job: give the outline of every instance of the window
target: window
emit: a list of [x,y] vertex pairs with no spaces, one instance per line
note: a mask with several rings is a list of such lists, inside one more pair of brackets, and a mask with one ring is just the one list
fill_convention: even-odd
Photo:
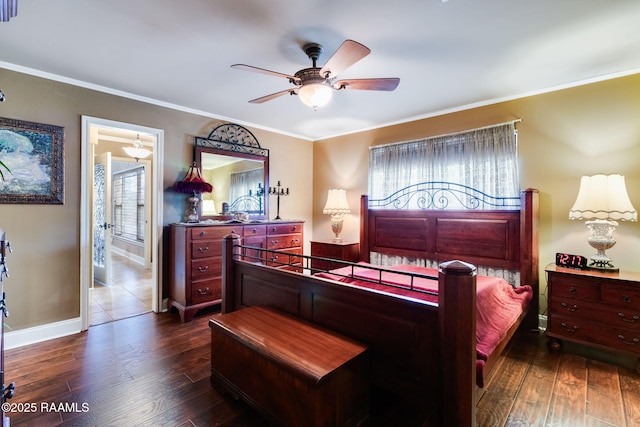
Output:
[[[512,123],[403,143],[372,147],[370,152],[369,193],[370,199],[382,199],[407,186],[418,183],[439,181],[460,184],[480,191],[490,196],[511,197],[519,197],[518,167],[517,158],[517,135],[513,122]],[[459,208],[453,204],[448,208]]]
[[113,197],[114,207],[113,211],[114,221],[114,234],[123,238],[139,242],[144,242],[145,212],[144,202],[145,194],[145,171],[143,166],[123,172],[117,173],[113,175]]
[[[370,152],[369,185],[369,200],[383,199],[408,186],[425,182],[441,181],[459,184],[478,190],[487,195],[491,196],[519,198],[520,193],[518,177],[517,148],[517,135],[513,122],[505,125],[501,125],[403,143],[373,147]],[[420,259],[370,252],[371,263],[385,265],[410,264],[438,268],[439,262],[431,260]],[[516,286],[520,285],[519,271],[496,269],[476,265],[478,274],[503,278]],[[464,208],[464,203],[447,203],[445,209],[453,209]],[[478,209],[495,209],[495,207],[480,204]],[[403,207],[410,210],[418,206],[408,203]],[[388,204],[386,208],[396,208],[395,204]],[[416,202],[421,197],[415,197],[412,203]]]
[[229,200],[231,204],[240,197],[250,195],[255,195],[259,184],[262,184],[264,177],[264,169],[255,169],[249,171],[239,172],[231,174],[230,179]]

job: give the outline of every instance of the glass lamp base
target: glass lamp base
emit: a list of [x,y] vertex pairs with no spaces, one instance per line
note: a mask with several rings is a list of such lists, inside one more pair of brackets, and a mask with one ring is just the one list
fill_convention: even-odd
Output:
[[198,223],[201,221],[199,220],[198,207],[200,202],[200,198],[196,193],[188,198],[189,205],[185,213],[185,223]]
[[620,270],[614,266],[610,257],[606,255],[605,251],[613,247],[616,243],[616,241],[613,237],[613,232],[618,224],[618,222],[605,220],[594,220],[585,223],[590,231],[588,242],[593,248],[597,250],[597,253],[590,257],[591,262],[588,266],[589,268],[601,271],[613,272],[617,272]]

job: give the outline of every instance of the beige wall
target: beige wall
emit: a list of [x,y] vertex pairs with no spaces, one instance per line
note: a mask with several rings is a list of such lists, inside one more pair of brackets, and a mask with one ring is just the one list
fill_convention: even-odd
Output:
[[[346,188],[352,213],[345,221],[342,236],[349,241],[357,241],[359,230],[359,195],[367,193],[368,146],[409,140],[495,124],[517,119],[523,119],[518,123],[521,188],[539,188],[541,205],[540,258],[541,269],[555,260],[555,252],[567,252],[589,256],[596,252],[586,243],[587,229],[583,222],[568,220],[568,212],[576,197],[581,176],[599,173],[620,173],[625,175],[630,198],[636,209],[640,209],[640,74],[582,86],[380,129],[314,142],[314,239],[326,239],[332,237],[328,216],[322,214],[328,188]],[[607,252],[620,269],[640,271],[640,223],[621,223],[615,234],[618,244]],[[544,273],[540,290],[545,291]],[[541,307],[547,306],[542,298]]]
[[[171,191],[172,184],[183,175],[192,160],[194,136],[206,136],[220,121],[20,73],[0,69],[0,86],[7,98],[6,102],[0,104],[0,117],[64,126],[65,186],[65,205],[14,205],[0,204],[0,228],[4,229],[15,250],[7,259],[11,277],[4,282],[10,316],[5,322],[14,331],[79,317],[79,288],[88,284],[79,284],[80,258],[79,246],[80,232],[80,211],[81,115],[123,122],[164,130],[164,199],[163,213],[165,225],[180,220],[186,207],[184,195]],[[291,196],[281,201],[281,216],[307,221],[307,235],[311,234],[312,183],[310,173],[312,163],[313,143],[258,129],[250,128],[262,146],[270,150],[271,183],[279,179],[286,186],[290,187]]]
[[[326,239],[332,237],[328,216],[322,213],[328,188],[346,188],[352,212],[345,220],[342,236],[347,240],[357,241],[359,229],[359,196],[367,192],[368,146],[410,140],[518,119],[521,186],[538,188],[541,192],[540,268],[553,261],[556,251],[590,255],[593,251],[586,242],[587,231],[583,223],[567,220],[568,211],[576,196],[581,174],[625,173],[630,197],[636,208],[640,208],[640,75],[626,77],[380,129],[319,141],[314,143],[258,129],[250,129],[263,147],[270,149],[270,178],[272,187],[279,179],[292,195],[281,198],[281,217],[305,220],[305,254],[310,239]],[[79,284],[80,174],[81,115],[85,115],[160,129],[165,131],[164,174],[164,224],[180,221],[185,208],[184,195],[171,191],[172,184],[183,175],[192,158],[194,136],[206,136],[220,121],[11,71],[0,69],[0,84],[8,100],[0,105],[0,116],[61,126],[65,127],[65,205],[0,205],[0,227],[6,231],[15,249],[8,259],[11,276],[5,283],[11,317],[6,321],[13,331],[74,318],[79,315],[79,288]],[[640,223],[622,223],[616,234],[618,243],[609,253],[620,268],[640,271]],[[275,197],[270,197],[271,217],[275,216]]]

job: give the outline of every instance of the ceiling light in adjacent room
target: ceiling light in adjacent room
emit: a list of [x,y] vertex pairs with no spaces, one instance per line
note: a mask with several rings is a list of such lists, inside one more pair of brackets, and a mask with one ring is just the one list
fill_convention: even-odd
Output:
[[133,146],[129,147],[129,146],[123,148],[127,155],[136,159],[136,161],[148,157],[152,153],[150,150],[143,148],[141,140],[139,134],[138,134],[133,142]]

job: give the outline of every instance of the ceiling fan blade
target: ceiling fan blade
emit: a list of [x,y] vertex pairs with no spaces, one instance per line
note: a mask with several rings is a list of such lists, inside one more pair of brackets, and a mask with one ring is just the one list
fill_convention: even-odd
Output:
[[321,69],[319,74],[325,78],[334,77],[366,56],[371,52],[369,48],[359,43],[352,40],[345,40],[338,49]]
[[337,90],[343,89],[358,90],[368,90],[391,91],[395,90],[401,80],[398,78],[372,78],[368,79],[345,79],[334,82],[332,86]]
[[289,81],[294,81],[299,82],[299,78],[285,74],[264,69],[248,65],[242,64],[235,64],[230,66],[233,68],[242,69],[248,71],[256,72],[268,75],[285,78],[291,80]]
[[287,94],[296,95],[297,93],[298,88],[292,88],[282,91],[278,92],[258,98],[248,101],[251,103],[257,103],[255,104],[263,103],[282,96]]

